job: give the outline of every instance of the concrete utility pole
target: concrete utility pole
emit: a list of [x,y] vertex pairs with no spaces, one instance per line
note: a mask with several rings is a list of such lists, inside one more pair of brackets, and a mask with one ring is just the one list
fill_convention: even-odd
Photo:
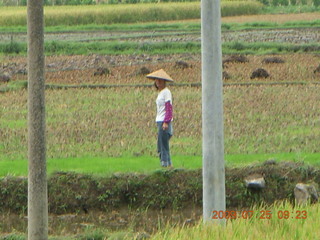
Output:
[[45,102],[44,59],[44,25],[43,0],[28,0],[27,12],[28,30],[28,156],[29,160],[28,191],[28,240],[48,240],[48,208],[47,185],[46,162],[45,114]]
[[223,115],[223,96],[222,73],[222,60],[221,37],[221,21],[220,0],[201,0],[201,24],[202,58],[202,117],[203,139],[203,221],[207,222],[211,221],[225,224],[225,218],[219,219],[212,219],[212,215],[213,211],[225,211],[226,207],[225,198],[225,178],[224,155]]

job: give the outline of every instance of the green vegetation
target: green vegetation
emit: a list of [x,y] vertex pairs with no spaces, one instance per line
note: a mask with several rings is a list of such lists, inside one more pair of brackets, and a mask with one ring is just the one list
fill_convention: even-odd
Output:
[[[124,209],[141,210],[159,210],[163,209],[176,210],[199,208],[202,204],[202,169],[191,170],[176,168],[174,169],[156,169],[147,174],[132,172],[127,173],[116,172],[108,176],[103,175],[83,174],[72,171],[65,172],[59,171],[49,175],[48,182],[49,208],[51,214],[66,214],[94,212]],[[251,164],[244,167],[226,167],[226,202],[227,208],[236,210],[252,208],[260,204],[270,205],[277,201],[286,201],[294,203],[293,190],[298,182],[316,183],[320,177],[318,168],[302,163],[286,162],[273,162],[269,161],[257,164]],[[7,176],[0,179],[1,190],[0,195],[1,200],[0,213],[25,213],[27,206],[27,178]],[[263,174],[267,187],[260,192],[248,190],[243,180],[253,173]],[[314,202],[314,198],[310,199]]]
[[[199,0],[97,0],[44,0],[44,5],[46,6],[77,5],[75,6],[84,5],[94,5],[96,4],[100,6],[103,5],[114,5],[118,4],[122,5],[126,4],[157,3],[172,3],[176,2],[180,3],[193,2],[199,2]],[[296,7],[315,6],[315,7],[319,6],[319,0],[262,0],[258,1],[267,6],[271,6],[275,7],[279,6],[283,8],[288,7]],[[4,0],[0,2],[0,6],[26,6],[27,2],[26,0],[21,0],[17,2],[12,1],[8,0]],[[232,2],[235,0],[224,0],[224,2]],[[237,0],[246,2],[252,0]]]
[[[111,157],[97,157],[83,156],[85,157],[65,158],[58,159],[52,158],[47,160],[47,166],[49,175],[59,171],[68,172],[75,172],[85,174],[91,174],[99,176],[109,176],[115,173],[130,173],[134,172],[139,173],[149,174],[155,171],[155,169],[159,169],[159,161],[157,157],[151,156],[133,156]],[[320,153],[281,153],[269,154],[266,153],[262,154],[229,154],[225,155],[226,167],[243,167],[254,163],[258,164],[271,159],[277,162],[284,161],[291,161],[309,164],[315,166],[319,166]],[[0,177],[13,176],[27,176],[27,160],[6,160],[4,157],[0,162]],[[200,169],[202,165],[202,156],[173,155],[175,167],[185,169]]]
[[[53,41],[45,43],[45,51],[46,55],[79,55],[100,54],[104,55],[137,54],[144,54],[142,53],[154,54],[200,53],[201,49],[201,42],[186,42],[182,43],[176,42],[144,43],[111,41],[109,42],[86,42],[82,43],[78,42],[67,42]],[[254,55],[273,54],[296,53],[320,53],[320,45],[315,43],[309,44],[294,44],[271,42],[268,43],[258,42],[249,43],[245,42],[228,42],[222,44],[222,50],[223,54],[237,54]],[[16,43],[14,48],[7,46],[12,44],[2,44],[0,46],[0,52],[16,55],[16,53],[23,55],[27,55],[27,47],[25,43]]]
[[222,50],[224,54],[230,54],[259,55],[268,54],[303,53],[316,53],[320,52],[320,48],[319,44],[313,43],[315,44],[302,44],[300,45],[296,44],[274,43],[276,42],[266,43],[256,43],[234,42],[229,42],[222,45]]
[[48,55],[60,54],[65,55],[73,54],[78,55],[87,55],[92,53],[96,53],[112,55],[127,54],[138,54],[145,53],[158,54],[181,53],[185,52],[196,53],[200,51],[200,43],[186,42],[188,43],[168,43],[164,42],[156,43],[145,43],[125,42],[113,41],[111,42],[72,43],[58,42],[51,42],[46,44],[45,48]]
[[[129,24],[95,25],[63,26],[53,26],[47,28],[47,32],[52,34],[62,32],[80,32],[87,31],[87,35],[83,38],[66,40],[47,40],[45,43],[45,49],[46,55],[88,55],[93,53],[98,54],[118,55],[121,54],[143,54],[141,53],[156,54],[191,53],[200,53],[201,42],[192,41],[180,42],[174,41],[152,42],[152,38],[163,38],[177,34],[185,34],[193,36],[200,35],[200,22],[189,21],[191,22]],[[277,42],[223,42],[223,54],[253,54],[257,55],[265,54],[302,53],[318,53],[320,46],[316,43],[300,44],[296,44]],[[310,28],[317,27],[320,23],[319,19],[310,21],[294,21],[282,23],[261,22],[237,23],[222,23],[222,32],[227,31],[236,31],[260,29],[306,28]],[[10,41],[3,41],[0,45],[0,53],[7,55],[26,55],[27,51],[27,43],[20,40],[19,35],[12,35]],[[26,28],[16,27],[2,27],[0,30],[4,32],[23,32]],[[102,34],[109,31],[113,31],[115,33],[102,37],[90,37],[88,36],[96,31],[101,31]],[[150,41],[140,42],[136,40],[142,38],[150,39]],[[125,31],[126,35],[120,34]]]
[[[248,219],[239,219],[228,221],[225,227],[216,225],[205,225],[201,222],[192,227],[173,227],[169,226],[155,235],[152,239],[156,240],[160,240],[164,239],[171,240],[196,239],[210,240],[214,238],[219,239],[260,239],[265,236],[268,239],[281,239],[285,236],[286,239],[316,239],[320,235],[320,231],[317,227],[320,222],[319,218],[320,210],[319,204],[313,206],[303,207],[294,207],[290,204],[286,203],[282,204],[276,203],[273,207],[269,208],[262,206],[251,209],[254,213],[252,217]],[[297,219],[295,218],[300,211],[305,211],[307,215],[306,219]],[[267,211],[271,211],[270,219],[261,218],[262,214]]]
[[[72,169],[82,172],[100,172],[95,166],[103,163],[112,165],[101,170],[102,174],[108,173],[108,168],[112,171],[120,171],[144,169],[148,171],[155,168],[158,164],[156,154],[153,99],[155,93],[149,88],[129,88],[93,89],[46,90],[47,108],[48,155],[50,172],[59,168],[67,170]],[[320,134],[317,118],[309,116],[317,116],[318,88],[310,86],[267,86],[235,87],[225,87],[225,146],[227,163],[232,165],[242,162],[264,161],[268,159],[305,161],[314,164],[319,157],[317,140]],[[177,121],[174,126],[176,134],[172,141],[172,154],[178,159],[175,161],[176,167],[180,167],[193,169],[201,166],[201,124],[200,89],[191,87],[173,87],[173,91],[176,98],[176,108],[175,113]],[[25,175],[26,169],[21,165],[20,170],[8,170],[11,161],[26,159],[27,146],[26,139],[27,128],[26,123],[27,112],[26,107],[26,90],[19,90],[5,93],[0,95],[2,105],[0,126],[2,142],[0,146],[0,152],[3,166],[1,175]],[[194,114],[190,115],[187,109],[191,104]],[[138,119],[142,124],[137,127],[133,118]],[[271,155],[275,153],[287,153],[295,152],[287,155]],[[187,128],[189,122],[193,123],[191,128]]]
[[[123,32],[123,31],[127,32],[130,37],[131,32],[144,32],[145,35],[150,35],[150,30],[158,32],[157,34],[167,34],[163,31],[173,32],[171,31],[190,33],[194,32],[200,34],[200,19],[198,20],[183,21],[169,22],[158,22],[134,23],[103,25],[90,24],[82,25],[76,25],[70,26],[66,25],[52,26],[46,26],[45,30],[47,34],[48,33],[71,32],[92,32],[99,31],[103,32],[106,31]],[[289,18],[288,21],[283,23],[267,22],[268,21],[258,22],[256,21],[244,23],[222,23],[222,31],[227,31],[225,30],[234,31],[248,30],[261,29],[271,29],[294,28],[307,28],[316,27],[320,25],[320,20],[315,20],[289,21]],[[0,26],[0,32],[7,33],[26,33],[27,29],[26,26]],[[16,36],[12,35],[13,41],[13,42],[15,37]]]
[[[171,3],[149,4],[138,4],[110,5],[88,6],[67,6],[59,7],[57,6],[45,8],[45,26],[72,25],[80,25],[93,24],[102,25],[121,23],[153,22],[192,19],[200,19],[200,2],[192,2],[190,3]],[[247,2],[241,1],[242,2],[222,3],[222,16],[230,16],[248,14],[256,14],[260,11],[262,4],[252,1]],[[26,26],[26,7],[11,7],[9,8],[0,8],[0,26]]]
[[[181,53],[200,53],[200,42],[188,41],[183,43],[175,42],[153,42],[137,43],[135,39],[140,38],[165,37],[168,32],[182,34],[200,35],[200,23],[196,21],[168,23],[154,23],[161,21],[171,20],[200,19],[200,6],[198,2],[189,3],[168,3],[153,5],[149,4],[88,6],[60,6],[49,7],[45,9],[47,33],[76,32],[88,31],[89,35],[95,31],[105,32],[110,31],[127,31],[127,36],[114,36],[74,40],[46,40],[45,47],[47,55],[69,55],[76,54],[80,55],[97,54],[138,54],[143,53],[158,54]],[[19,35],[13,34],[26,32],[26,12],[24,7],[12,7],[8,8],[0,8],[0,31],[13,33],[10,41],[1,41],[0,46],[0,53],[7,55],[26,55],[27,49],[27,44],[19,39]],[[223,44],[223,54],[271,54],[301,52],[308,52],[319,53],[319,46],[315,44],[306,44],[296,45],[284,43],[259,43],[228,42]],[[257,29],[306,28],[319,26],[319,20],[312,21],[293,21],[281,24],[268,22],[234,23],[222,23],[222,31],[235,31]],[[222,16],[228,16],[257,14],[262,7],[257,2],[245,1],[227,1],[222,3]],[[273,11],[267,9],[264,13]],[[275,6],[271,9],[280,9]]]
[[[164,208],[168,205],[174,209],[189,209],[191,205],[201,206],[201,91],[198,87],[172,86],[175,98],[175,135],[171,143],[175,169],[167,171],[160,169],[156,152],[154,117],[154,92],[148,88],[132,87],[91,89],[85,88],[57,90],[48,88],[46,92],[48,160],[50,211],[58,213],[79,212],[97,208],[101,211],[112,208],[118,209],[124,206],[129,208],[148,207]],[[318,104],[319,97],[318,85],[306,84],[304,85],[266,85],[243,87],[228,85],[224,88],[225,120],[225,158],[227,167],[242,167],[238,169],[230,169],[227,176],[228,206],[245,206],[256,213],[249,219],[228,220],[225,228],[218,226],[207,226],[199,222],[191,227],[166,225],[158,219],[157,227],[158,233],[150,239],[256,239],[280,239],[284,237],[292,239],[316,239],[320,234],[318,230],[320,209],[318,205],[299,208],[288,203],[253,207],[256,202],[271,203],[277,198],[293,200],[292,189],[296,181],[319,180],[319,171],[303,163],[319,166],[318,140],[320,135]],[[137,37],[149,36],[151,29],[165,35],[161,30],[199,33],[200,22],[168,23],[139,23],[135,22],[199,18],[199,3],[179,4],[140,5],[112,6],[112,12],[104,6],[86,6],[82,8],[54,8],[46,8],[46,32],[77,31],[128,31],[128,38],[133,37],[130,32],[144,30]],[[17,212],[22,216],[26,212],[27,134],[26,81],[13,81],[0,87],[0,160],[0,177],[6,177],[0,182],[2,199],[0,207],[8,211]],[[200,42],[174,43],[140,43],[116,41],[111,38],[101,39],[90,42],[66,41],[47,41],[45,46],[47,55],[72,54],[88,55],[92,53],[109,54],[139,54],[200,53]],[[319,52],[319,46],[315,44],[294,45],[278,43],[254,43],[231,42],[223,44],[223,53],[228,54],[234,53],[255,54],[303,52]],[[66,236],[52,236],[48,239],[142,239],[132,230],[112,233],[103,228],[88,224],[85,231],[73,236],[66,234],[66,229],[56,232]],[[0,8],[1,32],[25,32],[25,8]],[[223,24],[222,29],[229,30],[316,27],[320,24],[318,20],[311,22],[303,21],[280,24],[261,22],[245,24]],[[244,190],[243,177],[254,169],[266,173],[267,182],[275,188],[268,188],[261,197]],[[257,13],[262,5],[255,3],[248,7],[248,3],[229,2],[222,5],[222,14],[228,16]],[[10,42],[3,41],[0,45],[0,52],[7,55],[26,55],[26,43],[11,38]],[[314,11],[319,3],[313,0],[314,7],[264,7],[265,12],[281,12]],[[22,240],[27,238],[18,229],[0,239]],[[297,211],[307,211],[307,219],[295,219]],[[261,213],[271,210],[272,219],[261,219]],[[273,5],[286,5],[290,3],[283,1],[272,1]],[[276,164],[267,165],[262,162],[275,159]],[[73,0],[74,5],[93,2]],[[104,224],[113,218],[102,216]],[[133,22],[136,24],[112,24],[119,22]],[[281,185],[282,189],[276,195],[274,190]],[[145,214],[146,224],[150,225],[150,218]],[[292,81],[299,81],[297,73]],[[240,71],[246,71],[243,63]],[[286,159],[292,162],[282,164]],[[298,67],[292,65],[290,71]],[[233,76],[233,80],[237,80],[238,76]]]
[[[298,207],[294,207],[289,203],[276,203],[270,207],[260,206],[249,210],[254,212],[251,218],[243,219],[227,220],[226,226],[214,225],[204,225],[201,219],[193,224],[177,225],[170,222],[159,222],[158,232],[148,238],[151,240],[173,240],[196,239],[211,240],[211,238],[236,240],[237,239],[260,239],[265,236],[273,240],[282,239],[284,235],[287,239],[317,239],[320,233],[318,226],[320,224],[319,219],[320,209],[319,204],[310,206]],[[129,230],[116,232],[110,232],[104,229],[94,228],[92,227],[87,229],[86,233],[80,234],[76,236],[50,236],[48,240],[71,240],[80,239],[84,240],[95,239],[121,239],[125,240],[134,239],[140,239],[138,234]],[[23,234],[16,233],[0,239],[21,240],[27,239]],[[295,219],[300,213],[307,214],[305,219]],[[265,212],[271,215],[266,215],[269,219],[262,217]]]
[[237,23],[226,23],[222,24],[222,30],[230,30],[234,31],[238,30],[239,31],[244,30],[265,29],[272,29],[299,28],[307,28],[316,27],[320,25],[320,20],[316,20],[312,21],[289,21],[282,24],[271,22],[250,22],[241,24]]
[[312,4],[308,5],[293,5],[285,6],[281,5],[271,6],[264,6],[261,10],[260,14],[279,14],[300,13],[313,12],[317,12],[319,11],[319,7],[317,5],[313,5]]
[[282,13],[280,12],[287,13],[308,12],[311,12],[316,11],[319,6],[319,0],[257,0],[260,2],[265,5],[264,10],[270,13],[272,12],[277,13]]
[[11,91],[19,90],[27,88],[27,81],[16,81],[14,82],[9,82],[7,85],[3,86],[0,87],[0,93],[3,93]]
[[[147,239],[154,240],[174,240],[195,239],[210,240],[214,238],[219,239],[228,239],[232,240],[241,239],[260,239],[266,237],[273,240],[280,239],[284,236],[288,239],[317,239],[320,233],[318,226],[320,224],[319,219],[320,209],[319,205],[300,207],[294,207],[288,203],[277,203],[270,207],[260,206],[249,210],[254,212],[251,218],[245,219],[227,220],[226,226],[214,225],[204,225],[201,220],[190,226],[186,224],[183,226],[173,224],[169,222],[159,223],[159,232]],[[81,239],[85,240],[94,239],[121,239],[125,240],[134,239],[140,239],[141,235],[133,233],[129,230],[116,232],[112,233],[102,229],[88,228],[87,232],[77,236],[64,236],[50,236],[48,240],[70,240]],[[25,235],[16,233],[1,239],[20,240],[26,240]],[[306,219],[294,219],[302,212],[307,214]],[[272,215],[267,215],[268,219],[261,218],[263,213],[268,211]]]

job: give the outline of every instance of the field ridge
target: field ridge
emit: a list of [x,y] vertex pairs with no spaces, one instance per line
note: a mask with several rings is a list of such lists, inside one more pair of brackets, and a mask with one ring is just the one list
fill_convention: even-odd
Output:
[[[165,209],[177,210],[187,208],[200,208],[202,204],[202,170],[187,170],[178,168],[171,170],[157,170],[150,174],[128,173],[115,173],[109,177],[100,177],[87,174],[81,174],[73,172],[57,172],[51,175],[48,180],[49,208],[51,214],[60,214],[115,210],[120,208],[141,209],[152,209],[156,210]],[[320,182],[320,172],[318,168],[299,162],[285,162],[267,161],[263,163],[242,167],[226,168],[226,196],[227,208],[236,210],[264,204],[271,205],[277,201],[286,201],[294,203],[293,189],[297,183],[302,182],[306,183],[315,182]],[[0,179],[1,190],[0,195],[0,212],[22,213],[26,208],[27,202],[27,178],[8,176]],[[259,174],[264,177],[267,185],[259,192],[245,188],[244,179],[252,174]]]

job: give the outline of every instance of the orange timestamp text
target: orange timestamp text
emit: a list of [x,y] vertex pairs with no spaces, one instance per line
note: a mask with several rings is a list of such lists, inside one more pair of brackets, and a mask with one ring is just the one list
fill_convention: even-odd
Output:
[[293,211],[285,210],[278,210],[274,212],[270,210],[250,210],[234,211],[230,210],[232,211],[212,211],[212,219],[248,219],[255,218],[263,220],[264,219],[270,219],[275,218],[288,220],[286,219],[307,219],[308,215],[306,210],[291,210]]

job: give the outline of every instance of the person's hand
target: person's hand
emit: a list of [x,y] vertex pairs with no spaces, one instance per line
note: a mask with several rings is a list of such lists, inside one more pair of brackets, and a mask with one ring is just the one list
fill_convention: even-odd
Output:
[[164,131],[168,129],[168,123],[164,122],[162,126],[162,128]]

